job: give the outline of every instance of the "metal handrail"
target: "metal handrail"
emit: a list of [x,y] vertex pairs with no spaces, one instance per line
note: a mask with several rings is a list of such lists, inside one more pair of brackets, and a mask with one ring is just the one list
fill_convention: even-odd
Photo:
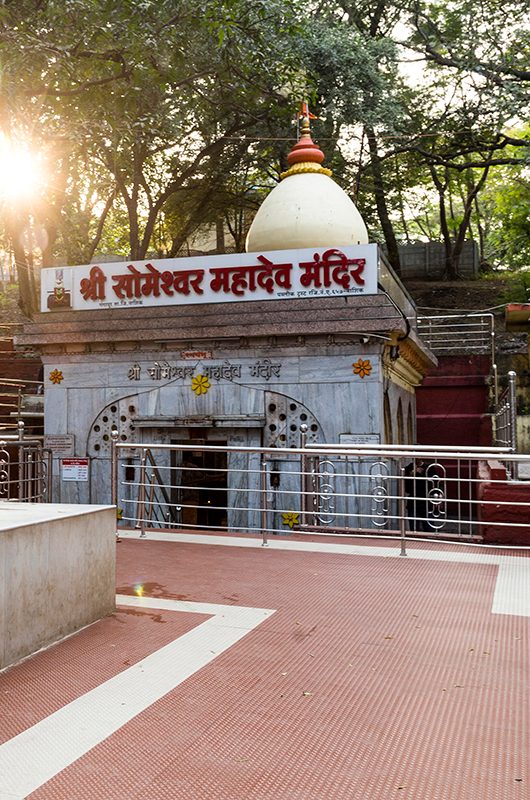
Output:
[[25,439],[20,436],[15,439],[4,437],[0,441],[0,498],[4,500],[17,500],[21,502],[50,502],[51,498],[52,472],[52,452],[44,448],[41,441],[37,438]]
[[[496,445],[506,447],[510,453],[517,453],[517,399],[516,392],[517,376],[514,371],[509,371],[507,377],[507,384],[503,391],[500,395],[494,408],[493,415],[493,420],[494,440]],[[516,479],[518,473],[517,464],[513,464],[514,476]]]
[[[118,442],[114,436],[112,455],[113,502],[124,510],[122,526],[140,528],[142,537],[150,526],[161,527],[163,519],[168,529],[245,531],[261,534],[264,545],[271,533],[284,533],[285,524],[301,533],[323,533],[337,535],[359,531],[406,533],[421,530],[432,536],[480,537],[483,530],[528,529],[526,522],[511,521],[508,512],[515,505],[509,497],[499,496],[493,501],[483,487],[505,486],[510,479],[502,469],[500,461],[512,465],[512,481],[518,463],[529,460],[527,456],[518,456],[507,447],[460,449],[453,447],[430,447],[321,444],[295,448]],[[226,453],[226,460],[216,457],[215,466],[205,468],[212,479],[195,480],[204,467],[184,467],[179,457],[170,454],[199,450],[204,453]],[[122,481],[119,475],[136,459],[135,478]],[[485,478],[476,471],[484,462],[495,462]],[[528,506],[527,519],[530,514],[530,498],[517,503],[519,511]],[[176,511],[168,521],[167,509]],[[502,477],[492,477],[498,469]]]
[[432,352],[441,354],[445,353],[464,352],[489,355],[493,364],[495,360],[495,344],[494,315],[489,313],[473,313],[453,315],[447,315],[417,316],[418,333]]
[[33,420],[32,428],[38,428],[39,433],[43,435],[43,412],[26,407],[26,401],[43,398],[42,390],[43,386],[42,381],[24,380],[13,378],[0,378],[0,396],[8,402],[0,402],[3,419],[0,423],[0,433],[4,438],[6,431],[17,429],[22,422],[24,418]]
[[33,385],[42,387],[43,383],[42,381],[27,380],[25,379],[23,380],[15,378],[0,378],[0,386],[4,385],[9,386],[15,386],[24,388],[26,386],[33,386]]

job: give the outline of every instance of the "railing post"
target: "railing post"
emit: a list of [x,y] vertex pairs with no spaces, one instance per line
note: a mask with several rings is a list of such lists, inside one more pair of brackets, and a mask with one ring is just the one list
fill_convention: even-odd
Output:
[[146,515],[149,522],[152,523],[153,519],[154,510],[155,492],[155,474],[153,471],[149,476],[149,492],[147,500],[148,508]]
[[140,536],[141,538],[146,536],[145,529],[145,491],[147,451],[144,447],[140,467],[140,478],[138,496],[138,512],[139,518],[137,523],[137,527],[140,527]]
[[117,507],[118,501],[118,474],[117,457],[118,431],[114,428],[111,432],[111,503]]
[[25,501],[32,502],[34,498],[33,493],[34,492],[33,483],[34,468],[33,453],[29,448],[24,454],[24,472],[25,494]]
[[112,429],[111,432],[111,503],[116,507],[116,536],[119,542],[118,520],[119,518],[118,507],[118,472],[117,453],[118,439],[119,435],[117,429]]
[[492,366],[492,370],[494,366],[496,371],[496,365],[495,363],[496,357],[495,334],[495,327],[494,318],[492,314],[490,317],[490,354]]
[[[517,451],[517,406],[516,383],[517,376],[515,371],[508,371],[509,400],[510,430],[510,438],[509,445],[514,455]],[[516,481],[518,478],[518,466],[517,462],[512,462],[511,468],[512,476]]]
[[24,431],[24,423],[22,420],[18,420],[17,425],[18,440],[17,447],[18,469],[18,501],[24,501],[24,488],[25,490],[24,477],[23,445]]
[[493,385],[494,403],[495,410],[496,412],[499,400],[498,381],[498,368],[496,363],[493,363],[492,366]]
[[263,459],[261,462],[261,471],[260,475],[261,485],[261,516],[262,538],[262,546],[268,546],[267,529],[267,474],[266,463]]
[[[308,484],[307,475],[308,471],[307,464],[307,456],[304,452],[300,457],[301,473],[301,519],[302,525],[307,525],[308,500]],[[306,449],[307,439],[307,434],[308,428],[307,424],[304,423],[300,425],[300,445],[302,449]]]
[[[52,490],[53,484],[53,452],[49,449],[45,451],[46,453],[46,460],[45,475],[43,481],[43,492],[42,490],[43,502],[53,502],[53,494]],[[43,498],[48,498],[47,501]]]
[[400,527],[401,540],[400,541],[400,556],[407,556],[406,547],[406,509],[405,486],[405,468],[402,459],[398,460],[400,465],[399,472],[399,498],[398,505],[399,509]]

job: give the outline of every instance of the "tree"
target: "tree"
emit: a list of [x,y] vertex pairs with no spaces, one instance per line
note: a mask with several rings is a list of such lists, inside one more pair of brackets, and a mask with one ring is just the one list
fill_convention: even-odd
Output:
[[529,0],[504,0],[503,4],[492,0],[460,0],[456,2],[426,2],[422,0],[414,0],[411,7],[414,30],[413,42],[428,61],[437,65],[473,74],[481,82],[486,82],[499,87],[510,95],[509,102],[513,109],[513,102],[520,103],[522,108],[528,106],[525,85],[530,79],[529,59],[530,49],[530,32],[528,28]]
[[[35,1],[4,7],[0,16],[0,50],[6,65],[2,90],[3,126],[12,135],[23,124],[39,132],[37,145],[48,151],[51,168],[61,177],[54,213],[44,219],[50,245],[45,255],[49,258],[60,238],[65,255],[75,250],[58,231],[58,218],[79,224],[79,239],[87,242],[86,253],[90,255],[119,207],[126,210],[130,258],[142,259],[150,248],[156,228],[174,198],[185,197],[170,252],[178,251],[179,243],[199,222],[212,194],[246,156],[250,142],[259,136],[260,128],[291,115],[291,107],[281,90],[300,70],[285,42],[297,32],[295,4],[276,1],[224,0],[176,4],[171,0],[147,0],[126,7],[75,0]],[[62,153],[54,159],[51,144]]]
[[[458,257],[464,237],[476,230],[486,249],[489,229],[481,216],[481,192],[491,205],[488,187],[498,169],[506,167],[517,177],[528,156],[529,137],[513,133],[513,119],[527,113],[527,65],[529,37],[524,15],[530,0],[509,0],[499,9],[493,0],[463,0],[459,3],[428,0],[358,0],[322,0],[303,10],[292,0],[145,0],[124,5],[93,0],[22,0],[0,6],[0,49],[3,71],[0,92],[0,130],[13,138],[29,141],[47,163],[51,178],[41,194],[3,216],[20,266],[22,300],[28,313],[36,306],[37,273],[40,264],[89,262],[102,250],[141,260],[149,253],[174,256],[205,225],[218,228],[218,246],[223,246],[221,231],[241,250],[248,216],[264,191],[277,181],[293,139],[292,117],[295,103],[308,92],[318,118],[313,128],[337,180],[357,202],[373,238],[384,243],[393,266],[399,270],[399,244],[420,229],[445,241],[448,275],[458,275]],[[424,58],[426,68],[420,81],[413,83],[401,67],[409,58]],[[412,214],[409,207],[420,198],[424,207]],[[432,215],[432,196],[438,197],[437,220]],[[28,230],[40,245],[28,247]]]
[[[409,237],[415,221],[407,221],[403,209],[410,195],[418,197],[417,186],[423,186],[428,209],[433,190],[438,197],[438,220],[429,225],[429,234],[442,238],[446,252],[446,276],[457,278],[464,237],[471,235],[473,221],[479,236],[484,235],[477,218],[478,199],[494,167],[505,164],[525,164],[528,157],[528,140],[506,133],[514,116],[525,114],[528,107],[526,56],[529,37],[524,15],[529,3],[509,3],[500,11],[494,2],[469,0],[462,3],[406,2],[349,3],[340,1],[319,3],[316,14],[335,30],[335,38],[340,40],[345,27],[365,58],[364,71],[351,69],[352,56],[348,57],[336,46],[333,55],[316,61],[316,83],[322,95],[320,102],[336,120],[335,141],[348,123],[357,133],[361,124],[360,145],[355,151],[356,169],[351,159],[341,169],[357,188],[357,200],[374,236],[378,225],[392,265],[399,271],[398,236]],[[426,67],[414,83],[397,67],[409,58],[424,59]]]
[[[387,176],[381,152],[384,148],[380,134],[394,132],[404,111],[401,100],[402,83],[397,71],[397,51],[390,34],[401,14],[400,6],[387,0],[375,3],[324,2],[319,4],[308,40],[305,45],[310,73],[316,87],[317,106],[325,117],[324,137],[328,145],[326,151],[331,160],[338,179],[366,212],[365,218],[374,236],[374,219],[371,212],[375,200],[376,218],[392,265],[399,273],[399,256],[397,243],[390,217]],[[359,144],[351,148],[352,137],[357,137]],[[340,139],[346,140],[341,150],[338,145]]]
[[[530,172],[528,167],[522,169],[516,165],[498,166],[493,170],[486,189],[482,196],[482,217],[488,221],[487,238],[485,242],[485,258],[491,268],[501,267],[516,270],[530,268]],[[517,138],[530,137],[530,127],[526,126],[517,133]]]
[[[428,3],[417,0],[413,6],[413,33],[410,39],[410,46],[423,54],[434,76],[440,76],[446,87],[445,96],[451,96],[452,102],[445,107],[444,117],[440,120],[441,136],[431,139],[431,147],[416,148],[418,155],[428,166],[440,198],[440,225],[446,249],[447,275],[457,278],[459,257],[464,237],[471,228],[473,216],[485,264],[488,257],[485,233],[489,226],[481,218],[480,192],[487,192],[488,181],[494,181],[497,169],[513,164],[504,174],[516,178],[530,159],[530,138],[526,135],[514,135],[509,128],[518,117],[525,118],[528,112],[528,56],[530,52],[530,34],[527,23],[530,6],[527,0],[500,4],[487,0],[479,3],[473,0],[456,3]],[[457,225],[451,225],[448,217],[446,199],[451,193],[451,185],[459,187],[461,214]]]

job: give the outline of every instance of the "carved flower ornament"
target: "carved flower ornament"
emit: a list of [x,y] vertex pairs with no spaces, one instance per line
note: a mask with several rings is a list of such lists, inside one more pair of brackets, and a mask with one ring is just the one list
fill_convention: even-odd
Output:
[[197,375],[192,379],[191,384],[191,388],[194,393],[198,396],[206,394],[211,387],[210,383],[207,376],[201,375]]
[[57,369],[52,370],[49,375],[49,380],[54,384],[59,384],[63,381],[64,377],[62,371]]
[[296,512],[286,512],[282,514],[282,521],[283,525],[287,526],[292,530],[294,526],[299,524],[299,514]]
[[369,376],[372,370],[372,366],[370,360],[366,359],[366,361],[359,357],[358,361],[352,364],[353,369],[353,373],[363,379],[367,376]]

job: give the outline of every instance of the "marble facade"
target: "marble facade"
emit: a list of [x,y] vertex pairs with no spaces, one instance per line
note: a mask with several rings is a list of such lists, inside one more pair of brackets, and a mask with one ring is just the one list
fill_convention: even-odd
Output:
[[[416,335],[414,303],[381,259],[377,295],[201,305],[41,313],[17,340],[18,345],[39,352],[43,361],[45,386],[45,431],[48,436],[74,435],[74,457],[89,459],[87,480],[63,480],[60,452],[54,459],[53,501],[71,503],[109,503],[111,498],[111,432],[116,429],[119,441],[157,444],[191,441],[198,436],[209,443],[290,447],[300,445],[300,424],[308,425],[308,442],[362,441],[365,436],[378,443],[415,442],[415,387],[435,360]],[[236,496],[237,484],[228,488]]]

